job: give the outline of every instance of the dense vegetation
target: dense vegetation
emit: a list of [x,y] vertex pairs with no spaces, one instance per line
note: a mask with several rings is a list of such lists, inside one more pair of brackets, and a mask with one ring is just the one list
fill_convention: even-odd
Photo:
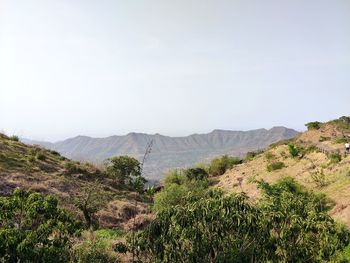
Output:
[[349,242],[349,231],[336,223],[327,213],[332,205],[325,197],[305,190],[292,179],[287,178],[273,185],[263,182],[258,182],[260,188],[263,192],[263,198],[257,203],[251,203],[244,193],[225,195],[219,190],[208,191],[202,196],[190,191],[186,196],[181,204],[170,206],[166,204],[157,214],[157,218],[149,225],[147,229],[138,233],[138,257],[143,262],[282,262],[321,262],[328,261],[335,257],[338,251],[344,248]]
[[[11,170],[18,174],[25,170],[26,179],[34,181],[33,173],[46,171],[47,180],[54,179],[61,183],[56,185],[64,190],[66,185],[78,180],[77,189],[69,198],[54,197],[46,192],[38,193],[17,189],[0,198],[0,262],[120,262],[121,258],[131,262],[342,262],[350,262],[350,231],[330,217],[330,210],[341,209],[324,195],[308,190],[286,175],[294,163],[302,164],[301,168],[308,170],[308,179],[314,188],[321,191],[333,184],[338,177],[345,181],[350,173],[349,169],[337,170],[348,164],[347,156],[336,149],[322,154],[319,148],[323,145],[309,144],[305,141],[290,140],[271,146],[260,158],[261,151],[248,153],[244,159],[225,155],[214,159],[209,163],[185,169],[172,170],[165,178],[161,187],[145,186],[146,181],[142,174],[142,164],[134,158],[127,156],[118,156],[107,160],[104,167],[97,171],[90,165],[68,160],[56,152],[34,147],[28,149],[19,143],[16,137],[8,137],[0,149],[0,172]],[[271,180],[262,180],[258,170],[248,173],[250,182],[258,186],[260,198],[250,199],[244,191],[248,189],[241,185],[244,174],[240,169],[247,165],[256,170],[255,161],[266,174],[273,176],[280,175],[281,181]],[[101,211],[108,206],[117,210],[121,217],[129,218],[123,224],[123,229],[116,227],[107,228],[100,224]],[[229,178],[233,173],[237,176],[234,183],[229,185],[235,192],[230,194],[215,187],[216,181],[221,178]],[[325,146],[346,142],[348,132],[339,132],[327,139]],[[350,118],[344,117],[331,121],[350,132]],[[118,197],[131,195],[133,200],[119,209],[122,202]],[[322,123],[318,123],[319,128],[309,125],[313,129],[326,130]],[[138,214],[142,209],[152,216],[144,219],[145,214]],[[115,221],[114,214],[109,214],[105,218]],[[313,161],[312,156],[319,158]],[[334,187],[336,192],[341,188]],[[334,145],[339,148],[344,145]],[[14,151],[4,151],[10,148]]]
[[17,189],[11,197],[0,197],[0,262],[67,262],[70,257],[70,251],[72,244],[71,238],[77,235],[81,229],[81,224],[68,213],[57,207],[58,203],[57,199],[51,196],[44,196],[38,193],[27,192]]

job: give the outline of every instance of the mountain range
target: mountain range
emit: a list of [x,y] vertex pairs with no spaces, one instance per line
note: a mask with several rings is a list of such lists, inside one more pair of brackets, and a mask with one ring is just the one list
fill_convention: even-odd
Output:
[[141,160],[149,142],[153,141],[152,149],[144,168],[145,175],[148,179],[157,180],[161,179],[169,168],[180,168],[190,166],[200,162],[205,162],[218,155],[227,154],[238,156],[242,156],[250,151],[262,150],[272,143],[285,139],[295,137],[299,132],[285,127],[274,127],[268,130],[266,129],[260,129],[245,131],[215,130],[206,134],[194,134],[182,137],[171,137],[158,134],[130,133],[123,136],[113,136],[102,138],[96,138],[85,136],[79,136],[56,142],[55,143],[22,139],[23,143],[39,145],[49,149],[57,151],[64,156],[81,161],[88,161],[96,164],[100,164],[106,159],[113,156],[122,155],[129,155]]

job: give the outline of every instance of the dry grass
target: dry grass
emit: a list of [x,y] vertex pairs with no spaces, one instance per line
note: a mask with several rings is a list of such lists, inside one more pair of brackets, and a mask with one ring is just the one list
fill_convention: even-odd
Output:
[[[260,156],[249,162],[236,166],[232,169],[221,176],[216,178],[217,182],[216,186],[223,189],[228,192],[244,190],[253,200],[259,199],[260,193],[256,186],[255,180],[264,180],[268,182],[274,182],[283,177],[288,176],[295,178],[300,183],[311,190],[326,194],[330,199],[334,201],[335,205],[330,214],[336,219],[350,226],[350,155],[344,156],[340,162],[335,164],[330,164],[327,154],[318,151],[306,153],[302,158],[293,158],[289,155],[287,145],[277,145],[266,150],[265,154]],[[331,140],[343,134],[336,125],[331,123],[322,126],[320,130],[313,130],[305,132],[295,139],[295,143],[304,147],[308,147],[312,145],[319,147],[324,147],[331,151],[341,151],[343,146],[335,143]],[[322,169],[328,184],[321,188],[313,179],[311,175],[319,171]],[[284,162],[287,167],[270,172],[266,171],[266,166],[272,162]],[[318,142],[322,136],[333,138],[328,141]]]
[[[39,147],[26,145],[20,142],[14,141],[0,133],[0,195],[9,195],[17,187],[42,193],[55,195],[61,200],[60,204],[73,213],[79,218],[84,219],[73,203],[73,197],[88,183],[98,180],[105,192],[112,197],[106,207],[99,212],[100,223],[101,227],[108,227],[112,228],[121,227],[125,227],[129,219],[120,211],[123,207],[128,206],[133,207],[134,201],[134,194],[115,187],[111,180],[103,177],[101,171],[94,166],[68,160],[55,152]],[[146,205],[139,202],[136,213],[146,213]],[[42,158],[35,158],[39,152]],[[75,169],[68,169],[72,167],[73,165]]]

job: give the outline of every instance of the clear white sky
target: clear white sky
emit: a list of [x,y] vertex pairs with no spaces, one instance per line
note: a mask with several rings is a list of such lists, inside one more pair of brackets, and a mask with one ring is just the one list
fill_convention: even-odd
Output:
[[315,120],[326,120],[350,114],[350,0],[228,0],[160,0],[154,1],[122,0],[0,0],[0,131],[35,139],[56,140],[78,135],[103,136],[134,132],[160,133],[168,135],[185,135],[197,132],[208,132],[214,129],[227,129],[242,130],[279,125],[302,129],[305,122]]

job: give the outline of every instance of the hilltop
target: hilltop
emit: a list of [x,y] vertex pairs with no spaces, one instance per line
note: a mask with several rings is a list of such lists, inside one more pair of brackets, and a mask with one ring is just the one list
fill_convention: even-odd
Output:
[[314,122],[307,124],[309,130],[292,139],[281,141],[270,146],[264,151],[251,158],[242,164],[237,165],[223,175],[214,179],[216,182],[216,187],[223,188],[228,192],[237,191],[244,191],[253,199],[260,199],[260,192],[256,186],[256,180],[263,180],[270,183],[276,182],[279,179],[289,176],[295,179],[307,188],[314,191],[323,193],[334,202],[335,206],[330,213],[336,219],[350,226],[350,155],[344,153],[344,143],[350,141],[350,117],[343,117],[339,119],[324,123]]
[[[70,160],[62,156],[57,151],[49,150],[36,146],[27,145],[18,141],[17,137],[9,137],[0,133],[0,196],[11,194],[15,188],[21,188],[26,190],[30,190],[44,194],[51,194],[59,198],[61,206],[75,214],[78,218],[83,219],[82,214],[74,205],[73,198],[80,194],[84,188],[94,183],[101,188],[104,194],[109,197],[107,204],[98,214],[101,227],[111,227],[125,228],[133,212],[134,193],[126,189],[122,189],[111,179],[105,177],[100,170],[88,163],[82,163]],[[147,209],[144,204],[139,202],[137,213],[143,214]]]
[[94,138],[86,136],[79,136],[55,143],[25,140],[24,142],[32,144],[37,144],[56,151],[69,158],[88,161],[99,164],[109,157],[120,155],[129,155],[141,159],[148,143],[153,140],[152,153],[145,166],[145,173],[148,178],[157,180],[161,179],[165,172],[171,168],[179,167],[181,168],[191,166],[195,164],[212,158],[218,155],[226,154],[242,156],[249,151],[264,149],[269,145],[280,140],[292,138],[298,134],[297,131],[283,127],[275,127],[268,130],[262,129],[243,131],[215,130],[207,134],[195,134],[184,137],[171,137],[158,134],[130,133],[124,136],[112,136],[104,138]]

